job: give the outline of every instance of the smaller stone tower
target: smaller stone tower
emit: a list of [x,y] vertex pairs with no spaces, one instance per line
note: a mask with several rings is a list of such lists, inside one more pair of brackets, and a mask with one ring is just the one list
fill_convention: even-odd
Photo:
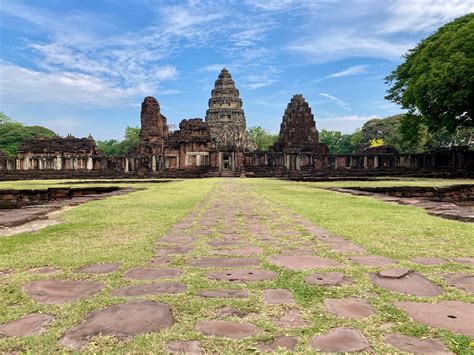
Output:
[[279,138],[278,142],[273,146],[273,150],[278,151],[290,150],[311,151],[318,151],[326,146],[318,143],[318,133],[313,115],[309,105],[301,94],[298,94],[293,96],[284,113],[280,129]]
[[143,155],[152,154],[158,154],[162,153],[164,139],[169,135],[169,132],[167,124],[167,118],[161,114],[159,102],[153,97],[146,96],[141,106],[141,121],[140,140],[139,153]]

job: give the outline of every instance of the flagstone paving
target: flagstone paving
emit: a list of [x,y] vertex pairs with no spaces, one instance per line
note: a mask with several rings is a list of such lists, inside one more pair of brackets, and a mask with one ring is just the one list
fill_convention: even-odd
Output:
[[[190,213],[166,232],[156,243],[153,257],[144,264],[122,266],[120,262],[85,265],[74,271],[74,277],[88,280],[54,280],[53,275],[58,270],[52,265],[29,271],[43,279],[23,284],[24,295],[41,304],[64,304],[95,297],[99,292],[109,294],[114,304],[106,303],[99,309],[86,312],[83,320],[77,320],[57,341],[62,347],[77,350],[86,345],[97,335],[118,337],[122,341],[141,334],[166,332],[174,327],[186,327],[188,334],[164,342],[168,353],[204,354],[211,341],[227,341],[240,342],[250,339],[253,344],[248,349],[269,352],[279,349],[301,351],[346,352],[371,351],[373,335],[369,336],[357,326],[392,310],[399,313],[375,331],[380,342],[404,351],[448,351],[441,339],[423,339],[392,332],[399,317],[411,317],[413,322],[474,337],[474,305],[461,301],[473,290],[471,273],[442,273],[437,279],[423,275],[423,269],[449,264],[451,260],[422,256],[399,262],[383,255],[374,255],[361,246],[325,230],[284,206],[263,198],[233,178],[221,183]],[[0,325],[0,337],[25,336],[47,331],[48,324],[61,320],[47,314],[30,314]],[[460,301],[446,301],[434,296],[442,295],[451,286],[460,294]],[[190,307],[201,307],[207,305],[200,319],[194,320],[187,315]],[[474,259],[465,257],[454,261],[471,267]],[[385,301],[394,291],[403,301]],[[105,281],[108,272],[120,279],[110,283]],[[330,327],[325,326],[332,319],[340,319]],[[171,300],[182,297],[183,303],[177,304]],[[421,267],[415,272],[406,266]],[[403,333],[403,328],[395,330]]]

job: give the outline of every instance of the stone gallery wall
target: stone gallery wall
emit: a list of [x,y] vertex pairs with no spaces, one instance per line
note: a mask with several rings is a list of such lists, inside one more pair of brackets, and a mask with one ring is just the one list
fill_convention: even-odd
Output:
[[[361,155],[321,155],[309,153],[291,153],[262,151],[243,153],[235,153],[235,162],[240,166],[233,171],[231,176],[264,177],[286,177],[298,179],[308,179],[332,176],[395,176],[474,177],[474,153],[466,150],[451,150],[449,151],[409,155],[393,154]],[[35,158],[19,159],[0,157],[0,180],[45,178],[76,178],[161,177],[212,177],[221,175],[218,164],[220,151],[209,151],[209,165],[168,167],[158,164],[166,157],[155,155],[144,157],[105,158],[100,156],[39,158],[43,163],[38,163]]]

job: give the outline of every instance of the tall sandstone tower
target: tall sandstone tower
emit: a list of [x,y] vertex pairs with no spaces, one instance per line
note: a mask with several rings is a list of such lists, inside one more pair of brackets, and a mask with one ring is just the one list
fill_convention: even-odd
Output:
[[231,75],[227,69],[223,68],[216,81],[209,100],[209,108],[206,112],[205,122],[208,124],[213,142],[219,150],[232,150],[237,149],[243,151],[248,151],[256,149],[255,143],[250,140],[246,131],[246,124],[245,115],[242,106],[242,101],[239,96],[239,90],[235,88],[235,83],[232,79]]

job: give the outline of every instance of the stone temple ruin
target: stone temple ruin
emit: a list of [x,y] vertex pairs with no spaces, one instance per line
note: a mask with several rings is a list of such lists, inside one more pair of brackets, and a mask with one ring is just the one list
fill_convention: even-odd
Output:
[[79,139],[70,136],[31,140],[23,143],[15,159],[0,155],[0,179],[86,177],[200,177],[223,176],[286,177],[300,179],[324,178],[330,176],[377,176],[386,175],[460,177],[473,176],[474,153],[463,149],[457,149],[419,154],[400,154],[395,151],[369,149],[356,154],[336,155],[329,154],[327,146],[320,142],[313,113],[302,95],[293,95],[283,115],[278,141],[266,151],[257,150],[246,130],[246,120],[241,98],[229,71],[224,68],[220,73],[211,92],[208,109],[204,120],[200,118],[183,119],[176,131],[171,130],[166,118],[161,112],[159,102],[153,97],[145,97],[141,107],[140,145],[125,157],[107,157],[99,152],[92,137]]

